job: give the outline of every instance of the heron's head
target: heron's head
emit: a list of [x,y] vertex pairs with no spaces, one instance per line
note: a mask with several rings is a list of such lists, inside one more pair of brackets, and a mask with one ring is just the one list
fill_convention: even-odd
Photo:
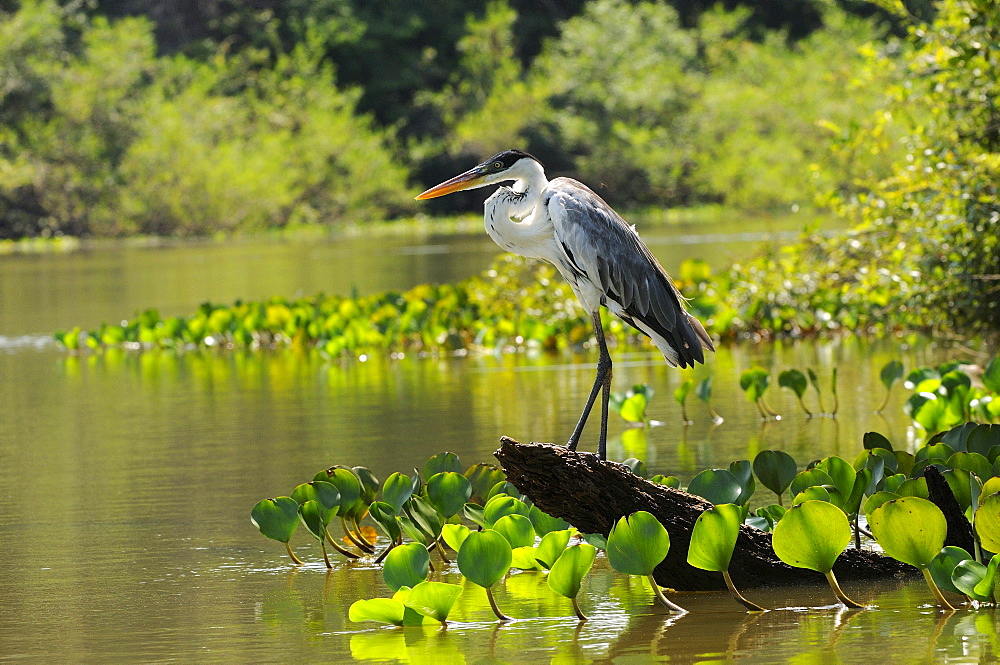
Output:
[[417,196],[418,200],[434,198],[455,192],[487,186],[507,181],[527,180],[541,171],[541,166],[536,158],[526,152],[511,149],[498,153],[471,169],[459,175],[433,187]]

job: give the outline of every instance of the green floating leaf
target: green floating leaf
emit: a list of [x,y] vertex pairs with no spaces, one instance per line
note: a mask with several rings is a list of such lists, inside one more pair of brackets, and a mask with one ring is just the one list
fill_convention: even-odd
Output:
[[553,592],[568,598],[575,599],[579,592],[582,581],[593,565],[596,555],[597,549],[586,543],[580,543],[565,549],[551,567],[547,580],[548,585]]
[[290,495],[300,505],[310,500],[316,501],[322,512],[324,526],[328,525],[339,509],[340,503],[340,493],[333,484],[323,481],[313,481],[297,486]]
[[983,548],[995,554],[1000,554],[1000,492],[995,492],[980,500],[980,505],[975,515],[975,529]]
[[995,394],[1000,394],[1000,355],[992,359],[985,368],[982,378],[983,383],[989,391]]
[[687,397],[691,390],[694,384],[693,380],[689,379],[684,380],[674,392],[674,399],[682,406],[685,404]]
[[520,570],[540,570],[541,566],[537,560],[536,555],[536,548],[532,546],[521,546],[512,550],[512,559],[511,568],[516,568]]
[[290,497],[279,497],[261,500],[253,508],[251,512],[251,521],[265,537],[284,543],[289,542],[299,523],[298,503]]
[[752,463],[748,460],[737,460],[730,463],[728,470],[735,476],[741,487],[741,492],[735,503],[742,506],[746,504],[755,492],[756,485],[752,469]]
[[429,571],[430,559],[426,547],[418,543],[408,543],[393,548],[385,558],[383,568],[383,578],[388,587],[395,591],[403,587],[413,587],[426,579]]
[[409,499],[413,492],[413,480],[408,476],[395,471],[388,477],[383,485],[382,492],[383,500],[391,506],[396,514],[400,513],[403,507]]
[[359,622],[372,621],[399,626],[404,626],[404,614],[406,608],[402,602],[391,598],[374,598],[376,599],[358,600],[350,606],[348,615],[351,622]]
[[483,512],[483,517],[487,527],[491,528],[497,520],[507,515],[514,514],[522,515],[528,518],[530,510],[526,504],[520,500],[511,496],[497,495],[488,501]]
[[928,567],[934,581],[940,589],[959,594],[965,593],[954,585],[952,575],[953,571],[961,562],[974,559],[965,549],[955,546],[946,546],[932,560]]
[[362,489],[361,496],[362,503],[367,506],[375,499],[378,493],[380,482],[368,468],[361,466],[357,466],[352,469],[354,474],[358,479]]
[[630,575],[650,575],[658,564],[662,561],[669,551],[670,541],[667,531],[651,512],[639,511],[629,516],[623,517],[613,527],[607,539],[607,557],[610,564],[616,571]]
[[510,568],[512,561],[512,549],[507,539],[496,531],[488,529],[483,531],[469,533],[462,544],[458,555],[457,562],[460,570],[465,577],[474,583],[485,588],[490,587],[502,578]]
[[464,474],[471,484],[473,489],[473,498],[477,499],[479,503],[483,504],[487,501],[489,492],[494,486],[505,481],[505,477],[502,471],[497,466],[484,463],[477,463],[469,468]]
[[870,516],[871,514],[885,503],[901,498],[903,495],[892,492],[884,491],[878,491],[871,495],[864,503],[864,510],[865,514]]
[[812,486],[795,495],[792,502],[793,506],[806,501],[819,500],[837,505],[838,501],[834,501],[829,490],[823,486]]
[[621,463],[629,468],[633,474],[643,478],[647,478],[647,469],[645,463],[636,458],[628,458]]
[[770,382],[770,377],[767,371],[759,367],[753,367],[744,371],[740,377],[740,385],[749,401],[755,402],[761,398],[766,391]]
[[976,590],[986,578],[988,573],[988,568],[984,565],[970,558],[970,559],[959,562],[952,571],[951,578],[952,586],[962,593],[979,602],[992,602],[993,598],[989,595],[981,595]]
[[438,473],[429,477],[426,483],[427,498],[431,503],[445,518],[449,518],[459,513],[472,494],[472,486],[468,479],[460,473],[449,471]]
[[810,487],[824,485],[833,485],[835,484],[831,476],[817,466],[813,468],[803,471],[797,474],[792,480],[789,487],[792,494],[795,495]]
[[759,452],[753,460],[753,471],[762,484],[777,495],[780,503],[782,495],[797,474],[797,466],[793,458],[782,450],[765,450]]
[[362,502],[362,489],[360,481],[351,470],[338,467],[332,467],[318,473],[313,480],[328,482],[335,486],[340,494],[339,507],[336,514],[341,517],[348,519],[355,517],[370,504]]
[[800,371],[796,369],[791,369],[783,371],[779,375],[778,382],[779,386],[790,390],[801,400],[805,393],[808,387],[808,382],[806,376]]
[[422,477],[429,478],[439,473],[448,472],[455,472],[461,474],[462,466],[459,458],[456,454],[449,452],[440,452],[429,458],[425,463],[422,470]]
[[491,528],[501,535],[506,538],[512,548],[528,546],[533,545],[535,537],[534,530],[530,520],[525,516],[518,514],[510,514],[497,519]]
[[398,541],[401,535],[401,529],[395,512],[390,504],[376,501],[371,504],[369,508],[369,515],[381,528],[389,539],[391,543]]
[[324,521],[325,511],[315,500],[308,500],[298,505],[298,512],[300,520],[313,537],[321,541],[325,540],[326,527],[327,521]]
[[869,515],[868,523],[873,534],[887,555],[921,569],[925,569],[943,547],[947,531],[947,523],[939,508],[929,501],[918,497],[904,497],[883,503]]
[[898,360],[891,360],[880,370],[880,379],[887,390],[891,390],[892,387],[903,378],[904,372],[904,368],[902,362]]
[[444,623],[458,598],[463,593],[460,585],[428,581],[423,581],[412,588],[404,604],[423,615]]
[[462,545],[464,541],[472,531],[469,527],[461,524],[444,524],[442,530],[442,538],[448,546],[456,552],[460,551]]
[[852,534],[849,522],[844,512],[832,504],[820,501],[806,501],[790,508],[774,527],[772,539],[772,545],[777,556],[788,565],[814,570],[825,574],[831,571],[836,560],[850,542]]
[[688,486],[687,491],[703,498],[716,505],[736,503],[742,493],[743,489],[739,481],[732,472],[724,469],[707,469],[694,476]]
[[690,565],[701,569],[721,572],[727,570],[736,544],[742,519],[742,509],[734,504],[715,505],[701,514],[694,525],[688,550],[687,561]]
[[871,450],[876,448],[880,448],[891,451],[893,450],[892,444],[890,442],[885,436],[877,432],[868,432],[863,435],[863,448],[866,450]]
[[549,569],[559,557],[566,548],[569,542],[572,532],[568,529],[563,530],[547,532],[542,538],[535,552],[535,558],[545,569]]
[[532,505],[529,509],[528,515],[535,532],[539,537],[543,537],[547,534],[554,531],[561,531],[569,528],[569,524],[563,519],[554,517],[540,510],[536,506]]

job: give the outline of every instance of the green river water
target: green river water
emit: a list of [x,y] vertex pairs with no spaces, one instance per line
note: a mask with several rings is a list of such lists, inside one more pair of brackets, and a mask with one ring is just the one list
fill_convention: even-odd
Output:
[[[871,663],[994,662],[1000,650],[993,611],[938,613],[923,582],[844,585],[847,594],[876,608],[850,612],[833,605],[827,586],[745,591],[755,602],[780,610],[750,616],[725,595],[710,593],[677,595],[690,614],[667,616],[640,581],[613,574],[602,557],[584,583],[581,604],[592,620],[578,625],[569,602],[550,593],[540,573],[514,573],[496,593],[501,607],[519,620],[502,626],[494,622],[482,590],[467,587],[448,628],[391,629],[347,621],[352,601],[389,594],[375,565],[337,560],[328,573],[316,548],[300,533],[292,542],[308,565],[293,570],[280,544],[264,539],[249,522],[249,509],[261,498],[280,495],[332,464],[367,465],[381,480],[394,470],[409,471],[437,451],[452,450],[467,464],[490,460],[500,435],[559,442],[568,436],[592,382],[595,358],[589,355],[499,355],[340,361],[291,352],[121,352],[69,355],[49,342],[49,332],[75,325],[94,326],[155,306],[165,315],[189,313],[202,301],[407,288],[420,282],[457,280],[486,268],[497,249],[478,231],[468,235],[420,235],[164,245],[103,244],[66,255],[0,255],[0,662],[398,662],[421,663]],[[899,445],[915,445],[920,437],[900,410],[901,391],[882,417],[871,412],[883,393],[877,371],[893,357],[912,367],[962,355],[927,340],[865,342],[850,338],[829,342],[723,345],[706,366],[683,374],[669,367],[647,346],[615,350],[615,390],[645,381],[657,391],[648,413],[667,425],[642,432],[628,431],[617,418],[610,425],[609,457],[644,459],[652,473],[672,473],[687,481],[697,471],[778,447],[802,463],[833,453],[853,460],[865,431],[880,430]],[[758,241],[782,242],[798,221],[755,220],[701,227],[658,226],[642,234],[669,271],[687,256],[708,258],[716,267],[751,252]],[[840,417],[807,420],[776,386],[767,397],[785,417],[763,427],[737,385],[738,374],[754,363],[773,370],[814,367],[822,378],[839,368]],[[693,424],[684,428],[671,394],[685,376],[697,379],[712,374],[715,406],[726,422],[714,427],[701,403],[689,401]],[[590,426],[582,445],[592,450],[597,428]],[[437,579],[460,581],[457,572],[447,568]]]

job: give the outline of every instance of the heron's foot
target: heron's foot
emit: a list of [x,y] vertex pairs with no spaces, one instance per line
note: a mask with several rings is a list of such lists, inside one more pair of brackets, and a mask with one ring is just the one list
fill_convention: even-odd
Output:
[[566,446],[568,449],[575,452],[576,451],[579,440],[571,438],[567,443]]

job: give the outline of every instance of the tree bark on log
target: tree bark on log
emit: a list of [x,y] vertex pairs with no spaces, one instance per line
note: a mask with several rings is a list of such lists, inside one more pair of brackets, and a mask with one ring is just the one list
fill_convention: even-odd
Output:
[[[622,464],[600,461],[595,454],[570,451],[566,447],[543,443],[520,443],[508,437],[501,437],[501,447],[495,453],[509,481],[543,511],[565,520],[584,533],[599,533],[607,536],[616,520],[640,510],[649,511],[663,524],[670,536],[671,546],[667,556],[654,571],[654,577],[660,585],[682,591],[726,589],[722,574],[691,567],[686,560],[691,533],[696,520],[711,504],[697,496],[645,480]],[[825,583],[824,576],[813,571],[792,567],[780,561],[773,552],[770,534],[743,524],[730,565],[730,574],[739,588],[817,583]],[[840,581],[888,579],[919,575],[915,568],[871,551],[849,548],[838,559],[834,571]]]

